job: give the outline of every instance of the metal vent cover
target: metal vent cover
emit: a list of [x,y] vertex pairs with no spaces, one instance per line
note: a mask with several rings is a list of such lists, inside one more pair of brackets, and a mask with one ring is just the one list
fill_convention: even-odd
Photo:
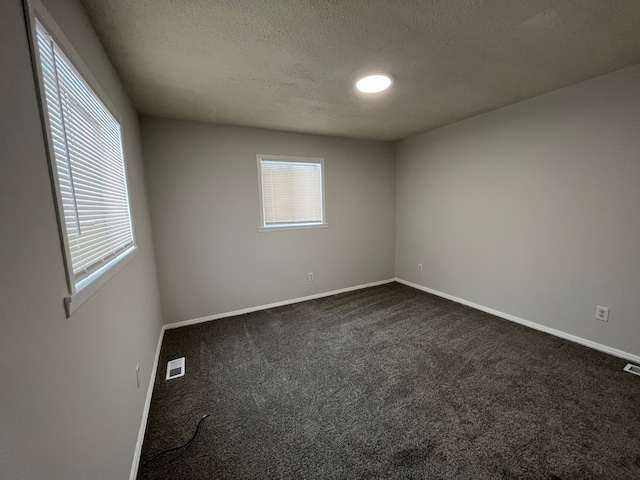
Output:
[[180,358],[171,360],[167,363],[167,367],[166,380],[177,378],[185,375],[185,356]]
[[640,376],[640,366],[637,366],[629,363],[624,367],[624,371],[626,371]]

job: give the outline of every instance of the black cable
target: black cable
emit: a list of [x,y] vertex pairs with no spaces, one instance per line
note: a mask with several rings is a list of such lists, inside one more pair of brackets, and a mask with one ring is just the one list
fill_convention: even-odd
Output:
[[144,469],[152,462],[156,459],[168,453],[182,449],[184,449],[181,454],[172,460],[161,465],[163,466],[174,461],[182,456],[193,442],[195,439],[200,429],[202,422],[211,414],[207,414],[202,417],[198,423],[195,431],[191,438],[187,442],[180,446],[167,449],[158,453],[151,458],[142,465]]

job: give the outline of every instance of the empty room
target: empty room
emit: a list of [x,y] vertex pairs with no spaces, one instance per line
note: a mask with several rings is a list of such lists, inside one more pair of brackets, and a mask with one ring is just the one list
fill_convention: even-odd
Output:
[[0,478],[5,479],[434,479],[640,479],[640,2],[635,0],[344,0],[3,0],[0,17]]

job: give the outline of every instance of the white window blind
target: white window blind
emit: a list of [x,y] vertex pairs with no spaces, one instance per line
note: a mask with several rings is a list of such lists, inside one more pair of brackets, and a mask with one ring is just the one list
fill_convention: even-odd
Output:
[[259,164],[262,198],[263,227],[324,224],[323,204],[322,161],[304,161],[304,159],[288,160],[260,157]]
[[120,125],[80,75],[42,25],[36,20],[38,56],[43,79],[45,109],[53,151],[56,182],[62,202],[61,220],[71,256],[68,260],[76,285],[84,279],[124,253],[134,245],[125,172]]

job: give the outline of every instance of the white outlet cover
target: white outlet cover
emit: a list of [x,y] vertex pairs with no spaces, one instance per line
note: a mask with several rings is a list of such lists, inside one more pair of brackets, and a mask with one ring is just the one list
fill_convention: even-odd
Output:
[[609,312],[609,307],[597,306],[596,309],[595,318],[599,320],[604,322],[608,322]]

